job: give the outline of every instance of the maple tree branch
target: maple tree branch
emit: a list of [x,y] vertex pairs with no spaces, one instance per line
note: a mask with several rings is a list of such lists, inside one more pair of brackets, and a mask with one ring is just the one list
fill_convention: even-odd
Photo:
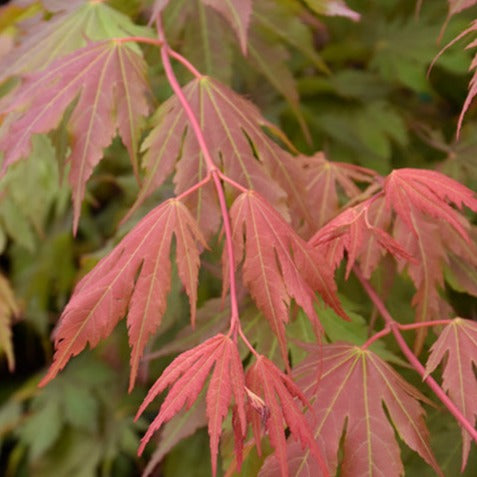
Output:
[[201,180],[182,193],[176,196],[176,200],[181,200],[185,198],[189,195],[193,193],[197,190],[202,187],[210,181],[212,177],[211,174],[206,174],[208,175]]
[[212,158],[200,125],[190,105],[181,88],[173,70],[170,60],[170,56],[172,52],[165,37],[160,15],[156,17],[156,26],[161,44],[161,56],[166,76],[170,85],[177,97],[183,108],[185,113],[188,118],[201,150],[209,173],[213,180],[216,188],[220,206],[225,236],[225,242],[227,257],[229,264],[229,280],[231,312],[231,320],[230,327],[235,340],[237,336],[237,331],[240,327],[236,282],[235,277],[235,262],[232,237],[231,223],[221,179],[224,175],[220,173]]
[[423,380],[431,389],[434,393],[458,422],[469,434],[473,440],[477,443],[477,431],[473,426],[466,418],[454,403],[447,395],[434,378],[427,373],[425,368],[418,359],[407,344],[399,330],[400,326],[394,319],[377,293],[369,282],[362,274],[358,267],[353,267],[355,274],[371,300],[385,321],[387,326],[392,332],[401,350],[409,362],[421,376]]

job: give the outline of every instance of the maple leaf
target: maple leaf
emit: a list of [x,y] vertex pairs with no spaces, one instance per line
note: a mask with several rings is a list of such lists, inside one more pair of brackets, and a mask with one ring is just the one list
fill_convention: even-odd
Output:
[[346,270],[346,277],[348,277],[356,260],[359,260],[364,275],[369,278],[376,267],[384,252],[388,252],[397,258],[412,259],[412,255],[397,241],[390,236],[386,231],[391,222],[391,213],[386,209],[384,200],[375,196],[360,204],[346,209],[324,226],[309,240],[309,244],[326,257],[334,269],[338,267],[346,251],[348,260]]
[[450,207],[449,202],[453,203],[460,209],[465,205],[477,213],[477,200],[473,191],[454,180],[436,171],[406,168],[395,170],[385,178],[383,189],[386,197],[386,205],[392,208],[413,233],[417,233],[416,226],[413,216],[413,211],[417,211],[436,219],[441,219],[447,222],[462,235],[463,239],[469,240],[467,232],[468,224],[463,223],[463,217]]
[[135,25],[128,17],[108,5],[104,2],[79,0],[81,1],[57,2],[49,2],[45,7],[52,12],[64,11],[64,13],[54,15],[50,21],[42,21],[26,27],[20,43],[0,62],[0,82],[11,76],[43,69],[49,65],[52,61],[87,45],[88,41],[98,41],[128,36],[147,36],[151,34],[149,29]]
[[178,200],[170,199],[154,209],[139,222],[110,253],[99,262],[77,285],[72,296],[61,317],[54,333],[56,350],[53,363],[40,384],[44,386],[64,367],[71,357],[80,353],[88,342],[92,348],[103,338],[109,335],[120,319],[128,312],[127,322],[131,349],[131,369],[129,390],[133,387],[141,356],[148,339],[159,326],[166,307],[166,301],[170,286],[171,263],[169,258],[172,236],[176,238],[178,273],[189,297],[192,323],[195,318],[199,261],[197,242],[205,246],[205,242],[194,220],[185,206]]
[[49,132],[58,126],[67,108],[75,101],[74,108],[68,121],[68,128],[71,135],[71,153],[68,158],[71,163],[69,179],[73,189],[74,215],[74,228],[76,232],[86,182],[94,168],[103,156],[103,149],[110,145],[117,129],[130,154],[134,169],[141,120],[149,111],[145,95],[148,89],[145,79],[145,65],[140,55],[120,41],[106,41],[91,44],[55,61],[44,71],[27,75],[23,84],[14,94],[6,108],[8,112],[20,113],[8,126],[0,140],[0,150],[5,151],[3,172],[9,165],[30,154],[32,135]]
[[[203,77],[193,80],[182,89],[194,114],[198,120],[214,162],[230,178],[247,188],[257,190],[271,204],[286,214],[285,198],[287,193],[291,203],[296,202],[295,210],[299,208],[298,217],[305,217],[308,213],[300,188],[303,179],[298,172],[293,172],[293,158],[263,133],[262,126],[274,130],[274,126],[265,120],[254,105],[223,85],[209,77]],[[176,194],[180,194],[207,176],[207,170],[198,141],[191,130],[187,117],[177,97],[173,96],[160,106],[153,120],[155,126],[141,147],[146,153],[142,162],[147,172],[142,189],[131,213],[171,174],[177,161],[177,172],[174,178]],[[216,231],[220,220],[220,211],[212,184],[207,184],[185,200],[207,236]],[[229,189],[232,197],[238,193],[235,189]]]
[[352,199],[358,196],[362,192],[355,182],[371,183],[377,174],[372,170],[351,164],[339,162],[329,161],[322,152],[310,157],[302,156],[302,167],[306,169],[307,182],[306,186],[311,212],[313,216],[315,229],[321,227],[330,219],[338,213],[340,206],[338,187],[348,199]]
[[[444,389],[469,422],[475,424],[477,416],[477,403],[475,397],[477,393],[477,381],[474,368],[477,364],[477,324],[473,321],[460,318],[456,318],[445,327],[432,347],[426,366],[426,373],[431,374],[440,363],[444,363],[442,376]],[[470,437],[466,431],[462,429],[463,448],[462,453],[462,471],[465,469],[469,455],[471,442]]]
[[[241,49],[244,55],[247,51],[247,32],[250,20],[252,9],[252,0],[200,0],[203,4],[213,8],[225,18],[234,31],[239,40]],[[151,21],[154,21],[165,9],[169,3],[169,0],[156,0],[153,9],[151,17]]]
[[449,6],[449,16],[451,16],[471,7],[476,4],[477,4],[477,0],[448,0]]
[[259,309],[263,312],[278,340],[284,361],[288,363],[284,324],[288,322],[288,314],[292,297],[317,327],[319,326],[314,304],[316,299],[315,292],[319,293],[325,303],[334,309],[343,318],[347,318],[336,295],[336,286],[333,279],[333,274],[324,258],[309,247],[271,206],[255,192],[248,192],[240,195],[235,201],[230,211],[233,230],[233,238],[236,251],[236,268],[243,259],[243,279]]
[[[379,357],[371,351],[347,344],[334,344],[321,347],[310,347],[309,357],[295,369],[294,374],[297,384],[312,404],[314,413],[307,413],[314,436],[325,455],[330,473],[334,474],[337,470],[339,446],[342,441],[343,451],[340,473],[343,477],[382,475],[398,477],[404,473],[399,446],[395,438],[393,426],[407,445],[418,453],[439,475],[443,476],[429,446],[429,433],[424,422],[424,412],[418,400],[426,399]],[[308,450],[300,450],[298,446],[289,444],[287,453],[293,476],[321,475]],[[269,471],[273,468],[274,457],[266,462],[260,476],[274,475]]]
[[223,15],[231,25],[239,39],[241,48],[243,53],[247,54],[247,31],[252,10],[252,0],[202,0],[204,4],[211,6]]
[[[324,476],[328,474],[320,449],[317,445],[307,424],[296,398],[305,406],[309,406],[307,399],[291,378],[282,372],[269,360],[261,355],[247,373],[246,382],[251,391],[262,396],[268,412],[265,417],[265,423],[271,444],[275,451],[275,457],[279,462],[280,472],[283,477],[289,476],[286,455],[286,441],[284,431],[284,421],[288,426],[291,433],[297,440],[301,442],[302,448],[306,448],[313,455]],[[259,436],[255,432],[255,441],[259,442]]]
[[[447,310],[440,311],[444,303],[440,298],[437,290],[443,286],[442,266],[448,259],[448,252],[465,259],[469,248],[477,252],[469,237],[468,230],[470,226],[466,219],[447,203],[452,202],[460,209],[464,205],[477,212],[477,202],[472,191],[466,187],[438,172],[413,169],[400,169],[392,172],[385,180],[383,188],[387,207],[394,209],[396,215],[393,236],[417,261],[408,264],[409,274],[417,289],[413,302],[416,307],[416,321],[439,318]],[[427,328],[419,328],[416,334],[415,351],[419,352],[423,344],[427,332]],[[463,248],[462,242],[468,246]]]
[[213,475],[216,475],[218,448],[222,424],[233,396],[237,407],[241,430],[244,435],[246,426],[245,407],[245,379],[241,362],[236,345],[229,337],[222,334],[218,334],[196,347],[178,356],[166,369],[149,391],[137,414],[138,418],[156,396],[169,387],[170,389],[163,403],[157,416],[151,424],[141,442],[138,454],[142,453],[147,443],[155,432],[175,415],[184,407],[190,408],[198,396],[210,371],[214,366],[206,397],[206,405]]

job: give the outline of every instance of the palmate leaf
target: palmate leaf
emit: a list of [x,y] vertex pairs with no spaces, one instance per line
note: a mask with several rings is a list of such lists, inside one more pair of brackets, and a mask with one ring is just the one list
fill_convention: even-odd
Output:
[[236,255],[236,267],[243,260],[243,279],[259,309],[263,312],[278,340],[284,361],[288,363],[285,335],[285,325],[288,321],[290,304],[292,299],[302,308],[318,329],[319,325],[314,305],[316,299],[315,292],[319,293],[325,303],[331,307],[343,318],[347,318],[337,298],[333,274],[324,258],[309,247],[271,206],[255,192],[248,192],[241,195],[236,199],[230,211]]
[[340,203],[338,190],[343,193],[348,199],[352,199],[358,196],[362,192],[356,183],[372,183],[377,174],[372,170],[351,164],[331,161],[328,160],[323,153],[318,153],[310,157],[303,156],[302,163],[306,171],[307,180],[306,189],[311,211],[314,221],[315,230],[323,226],[326,222],[337,214],[341,205]]
[[165,423],[178,413],[183,407],[190,408],[199,395],[210,371],[214,368],[210,380],[206,397],[206,408],[208,423],[213,474],[216,475],[216,465],[221,428],[233,396],[237,409],[242,435],[246,427],[245,404],[245,379],[241,362],[236,345],[229,337],[222,334],[218,334],[192,349],[179,355],[166,369],[149,391],[137,414],[139,417],[154,398],[167,388],[171,388],[161,407],[157,416],[151,424],[141,443],[138,453],[142,453],[147,443],[155,432]]
[[211,6],[223,15],[227,20],[234,30],[239,40],[242,51],[245,55],[247,52],[247,32],[252,10],[252,0],[202,0],[204,4]]
[[[445,327],[432,347],[426,366],[426,373],[432,373],[440,363],[444,362],[444,369],[442,375],[444,389],[469,422],[475,424],[477,416],[477,402],[475,398],[477,394],[477,379],[475,373],[475,366],[477,366],[477,325],[474,321],[457,318]],[[468,433],[462,428],[463,447],[462,452],[462,472],[466,466],[470,450],[471,440]]]
[[[273,126],[262,117],[255,106],[225,86],[209,77],[201,77],[190,82],[182,90],[199,122],[214,162],[227,176],[247,188],[256,190],[270,203],[286,215],[288,210],[285,203],[287,194],[298,221],[309,214],[300,188],[304,179],[299,169],[295,167],[293,158],[276,144],[262,130],[262,126],[274,130]],[[142,190],[132,211],[172,173],[177,162],[177,172],[174,178],[176,193],[180,194],[207,176],[207,168],[197,140],[190,128],[187,117],[177,97],[173,96],[159,107],[154,119],[155,126],[143,144],[142,150],[146,151],[143,162],[146,172]],[[204,233],[208,235],[216,231],[220,222],[220,211],[212,184],[208,184],[186,199],[186,203],[192,210]],[[238,192],[230,189],[232,197]]]
[[[312,404],[314,413],[308,413],[308,421],[319,446],[324,451],[329,470],[332,475],[336,472],[341,441],[343,454],[339,474],[345,477],[385,475],[389,477],[400,477],[404,472],[399,446],[395,438],[393,426],[403,441],[433,467],[438,476],[442,474],[429,446],[429,433],[424,422],[424,412],[418,400],[425,398],[379,357],[371,351],[347,344],[332,344],[321,347],[311,347],[309,357],[295,369],[294,374],[297,383]],[[287,457],[290,467],[290,474],[294,476],[321,476],[321,469],[317,467],[307,450],[303,451],[295,444],[288,444]],[[273,476],[275,456],[267,460],[260,476]]]
[[81,1],[49,2],[45,5],[48,10],[56,12],[66,10],[62,13],[57,13],[48,22],[42,21],[34,25],[28,25],[20,43],[0,63],[0,82],[14,75],[41,70],[48,66],[52,61],[87,45],[87,41],[98,41],[128,36],[146,36],[151,33],[147,28],[137,26],[125,15],[112,8],[104,2],[98,1]]
[[32,135],[49,132],[58,126],[66,109],[75,102],[67,127],[71,135],[71,153],[68,158],[71,163],[69,179],[73,189],[74,215],[74,231],[77,227],[86,183],[94,168],[103,156],[103,149],[111,144],[117,130],[128,150],[134,167],[139,133],[142,119],[149,111],[145,95],[148,89],[145,77],[145,64],[140,55],[119,40],[91,44],[55,61],[44,71],[24,76],[25,80],[6,105],[6,111],[14,115],[0,139],[0,150],[5,152],[3,171],[11,164],[30,154]]
[[[205,5],[212,7],[224,17],[232,28],[239,40],[241,49],[245,55],[247,51],[247,32],[250,20],[252,9],[252,0],[199,0]],[[152,12],[151,21],[155,20],[169,4],[169,0],[156,0]]]
[[[282,477],[288,477],[288,469],[286,451],[286,441],[284,431],[284,422],[288,426],[293,437],[300,442],[303,449],[307,449],[318,468],[323,473],[318,475],[328,475],[327,469],[319,447],[313,437],[298,403],[309,406],[308,401],[300,389],[291,378],[282,372],[269,360],[261,355],[247,373],[246,382],[251,391],[262,397],[267,409],[265,424],[271,444],[275,450],[274,457],[279,461],[279,471]],[[261,437],[255,433],[256,445]]]
[[346,209],[324,226],[309,240],[309,244],[326,257],[334,270],[338,267],[346,250],[347,254],[347,261],[346,276],[348,277],[355,262],[359,262],[365,276],[369,278],[386,251],[397,258],[411,259],[412,257],[409,252],[386,232],[391,222],[391,213],[386,209],[384,200],[373,197],[360,204]]
[[166,300],[170,285],[171,266],[169,258],[172,236],[176,239],[178,273],[189,297],[192,323],[195,317],[199,260],[198,243],[205,244],[197,225],[186,208],[180,201],[171,199],[158,206],[139,222],[127,236],[79,282],[70,301],[63,312],[54,334],[56,350],[53,363],[41,383],[43,387],[64,367],[71,357],[80,353],[88,343],[93,347],[103,338],[109,335],[120,319],[128,312],[127,322],[131,352],[130,391],[134,384],[141,356],[148,339],[159,326],[166,307]]

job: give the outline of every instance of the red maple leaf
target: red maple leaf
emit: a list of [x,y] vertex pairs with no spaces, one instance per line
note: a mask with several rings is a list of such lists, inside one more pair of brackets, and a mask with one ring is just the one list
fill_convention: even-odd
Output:
[[53,364],[39,385],[44,386],[65,366],[71,357],[80,353],[88,342],[92,348],[103,338],[107,337],[121,318],[128,312],[127,322],[131,355],[130,391],[133,386],[142,353],[149,337],[157,330],[166,307],[166,301],[170,286],[171,264],[169,259],[172,236],[176,237],[178,273],[189,297],[191,310],[191,322],[195,320],[199,258],[198,244],[206,245],[197,225],[187,209],[180,201],[171,199],[158,206],[139,222],[130,233],[79,282],[60,319],[54,334],[56,349]]
[[[445,327],[432,347],[426,366],[427,373],[433,372],[440,363],[444,362],[444,369],[442,375],[444,389],[464,415],[468,421],[475,425],[477,414],[477,381],[475,373],[475,366],[477,366],[477,325],[474,321],[457,318]],[[465,468],[470,450],[471,439],[468,433],[462,428],[463,447],[462,452],[462,472]]]
[[[309,216],[300,186],[304,180],[300,171],[293,162],[293,158],[277,145],[263,132],[262,127],[274,127],[264,119],[254,105],[212,78],[202,77],[189,82],[182,90],[195,116],[198,120],[213,161],[228,177],[248,189],[256,190],[272,205],[288,216],[288,208],[285,201],[288,196],[299,218]],[[142,201],[164,182],[176,166],[175,183],[175,193],[181,194],[206,177],[208,172],[200,146],[190,127],[188,118],[177,97],[173,96],[160,106],[154,118],[155,126],[142,145],[142,149],[146,152],[142,163],[147,171],[142,190],[130,213],[136,209]],[[186,198],[186,204],[190,207],[206,236],[216,231],[220,222],[220,211],[212,183],[206,185]],[[232,198],[238,194],[237,190],[228,188]]]
[[58,126],[67,108],[75,102],[67,127],[71,136],[71,152],[67,160],[72,163],[69,178],[73,191],[74,213],[74,231],[77,227],[86,181],[103,156],[103,149],[111,144],[117,130],[128,150],[135,169],[137,169],[135,160],[141,121],[149,110],[145,95],[148,89],[145,79],[146,66],[140,55],[124,43],[115,40],[93,43],[53,62],[44,70],[24,76],[24,81],[9,99],[5,110],[15,114],[0,140],[0,150],[4,151],[3,172],[11,164],[31,153],[31,135],[49,132]]
[[[270,441],[275,451],[274,456],[278,460],[280,472],[283,477],[288,476],[288,468],[286,452],[287,443],[284,432],[284,422],[288,425],[292,436],[300,442],[303,450],[310,453],[323,475],[329,475],[321,452],[309,428],[299,404],[300,400],[305,407],[310,405],[300,389],[291,378],[282,372],[269,360],[261,355],[247,373],[246,382],[251,391],[262,397],[268,412],[263,417]],[[260,438],[255,425],[255,439],[258,444]]]
[[[341,441],[343,453],[340,474],[344,477],[371,475],[385,475],[389,477],[399,477],[404,473],[399,446],[395,438],[394,426],[400,437],[428,463],[432,466],[438,475],[443,475],[432,453],[429,443],[429,434],[424,421],[424,412],[417,399],[426,399],[379,357],[371,351],[347,344],[334,344],[311,348],[309,357],[295,369],[294,374],[298,385],[312,404],[314,413],[307,413],[314,436],[325,455],[330,473],[334,474],[337,468],[339,447]],[[321,469],[317,467],[307,450],[302,450],[290,443],[284,460],[288,459],[293,476],[321,475]],[[274,456],[266,462],[261,475],[271,476],[276,465]]]
[[245,405],[245,381],[242,365],[236,345],[228,336],[218,334],[196,347],[178,356],[166,369],[149,391],[137,414],[138,418],[156,396],[169,387],[170,389],[163,403],[157,416],[151,424],[141,442],[138,454],[142,453],[147,443],[158,429],[180,411],[183,407],[190,408],[198,396],[213,366],[214,367],[207,391],[206,402],[213,475],[216,476],[216,464],[218,452],[218,446],[222,428],[222,424],[233,396],[235,402],[239,425],[243,435],[246,428]]
[[240,195],[235,201],[230,211],[233,229],[234,246],[236,251],[236,266],[243,260],[243,279],[259,309],[264,313],[278,339],[284,361],[288,363],[284,324],[288,322],[291,299],[304,309],[308,317],[319,327],[314,304],[316,299],[315,292],[319,293],[325,303],[332,307],[341,317],[347,318],[338,300],[332,271],[323,257],[308,246],[306,242],[298,236],[277,211],[255,192],[248,192]]
[[307,182],[306,187],[310,208],[310,212],[313,216],[315,229],[323,226],[326,222],[337,214],[340,208],[339,192],[343,192],[348,199],[353,199],[362,193],[356,182],[371,183],[377,175],[374,171],[356,165],[331,161],[327,160],[323,153],[318,153],[313,156],[301,158],[302,164],[306,171]]

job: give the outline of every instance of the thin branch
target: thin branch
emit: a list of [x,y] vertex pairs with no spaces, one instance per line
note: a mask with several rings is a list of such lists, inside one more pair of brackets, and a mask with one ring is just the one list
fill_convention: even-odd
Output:
[[477,431],[442,389],[432,376],[428,375],[425,368],[417,358],[407,344],[399,330],[399,324],[393,318],[387,309],[385,305],[377,293],[366,278],[363,276],[358,267],[354,267],[354,271],[359,281],[385,321],[387,326],[392,332],[401,350],[410,363],[421,376],[426,383],[463,428],[467,431],[473,440],[477,443]]
[[156,20],[156,26],[161,44],[161,56],[166,75],[170,85],[182,106],[189,120],[204,158],[208,171],[214,182],[219,200],[225,235],[225,244],[227,257],[229,264],[229,280],[230,294],[231,316],[231,329],[236,340],[237,335],[237,331],[240,327],[237,293],[237,289],[235,275],[235,260],[233,246],[231,224],[224,191],[221,180],[222,175],[213,160],[200,125],[192,109],[179,84],[172,67],[170,57],[173,54],[166,40],[159,14]]

